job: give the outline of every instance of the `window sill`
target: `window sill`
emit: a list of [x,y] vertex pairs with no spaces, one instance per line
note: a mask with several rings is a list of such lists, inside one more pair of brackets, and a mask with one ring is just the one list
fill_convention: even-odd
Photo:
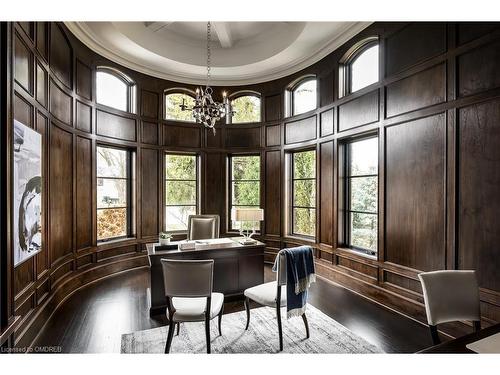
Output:
[[306,245],[312,245],[316,244],[315,238],[310,237],[306,237],[293,235],[288,235],[284,237],[283,238],[283,242],[287,242],[288,241],[293,242],[297,242],[302,243]]
[[111,247],[116,247],[116,245],[123,246],[129,245],[130,244],[134,244],[138,241],[136,237],[127,237],[125,238],[112,239],[105,241],[101,241],[97,243],[97,248],[101,249]]
[[359,251],[349,248],[342,247],[338,247],[337,250],[338,251],[349,254],[355,256],[376,261],[378,260],[378,255],[372,255]]

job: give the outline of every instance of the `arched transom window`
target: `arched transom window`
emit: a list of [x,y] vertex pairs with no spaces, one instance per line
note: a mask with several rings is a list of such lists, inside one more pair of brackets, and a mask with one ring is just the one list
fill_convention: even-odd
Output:
[[182,110],[181,105],[184,104],[188,108],[193,108],[195,101],[194,94],[186,91],[170,91],[165,93],[165,109],[164,118],[167,120],[181,121],[196,122],[193,116],[191,110]]
[[261,122],[261,99],[259,94],[252,93],[248,94],[239,95],[230,101],[233,114],[230,121],[232,123],[246,123]]
[[134,112],[135,106],[135,85],[132,80],[122,73],[114,69],[105,67],[99,67],[96,72],[96,99],[97,103],[123,111],[128,112]]
[[371,37],[360,42],[347,52],[340,64],[340,97],[357,91],[379,81],[379,45],[377,37]]

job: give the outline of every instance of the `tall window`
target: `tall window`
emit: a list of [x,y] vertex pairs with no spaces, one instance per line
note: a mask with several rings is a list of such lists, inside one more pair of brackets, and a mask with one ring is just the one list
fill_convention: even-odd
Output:
[[97,146],[97,170],[96,174],[97,178],[97,239],[102,240],[113,239],[132,235],[133,172],[135,160],[132,152],[127,150],[101,146]]
[[368,38],[354,47],[354,51],[350,50],[341,61],[340,68],[340,94],[343,96],[357,91],[374,83],[379,81],[379,46],[377,38]]
[[315,237],[316,225],[316,152],[313,150],[307,151],[295,152],[291,154],[291,213],[291,233],[298,235]]
[[314,75],[303,79],[288,89],[286,93],[286,116],[292,116],[307,112],[316,108],[317,106],[317,81]]
[[189,94],[181,92],[173,92],[165,94],[165,119],[170,120],[196,122],[193,116],[191,110],[182,110],[181,105],[183,104],[191,108],[194,106],[195,100],[193,96]]
[[243,95],[231,100],[231,108],[233,112],[233,116],[229,119],[231,123],[244,123],[261,122],[261,100],[259,96],[255,95]]
[[[260,156],[256,155],[233,156],[229,157],[230,175],[230,202],[229,213],[234,207],[247,208],[260,208]],[[242,223],[231,221],[230,230],[248,229],[252,228],[253,223]]]
[[182,231],[187,230],[188,216],[197,214],[198,200],[198,174],[197,155],[169,154],[165,154],[165,214],[164,227],[166,231]]
[[107,68],[98,68],[96,75],[96,99],[97,103],[101,104],[120,110],[128,112],[134,112],[135,104],[135,85],[129,78],[113,69]]
[[374,137],[355,141],[345,144],[345,179],[346,185],[345,190],[346,196],[345,241],[348,246],[365,252],[374,256],[377,252],[378,192],[378,138]]

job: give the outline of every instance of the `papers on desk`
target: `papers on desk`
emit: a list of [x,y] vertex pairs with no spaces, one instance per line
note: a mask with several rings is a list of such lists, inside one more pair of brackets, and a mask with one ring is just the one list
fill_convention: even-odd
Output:
[[482,354],[489,354],[493,353],[498,354],[500,353],[500,333],[498,333],[493,335],[477,341],[466,345],[467,348],[477,353]]

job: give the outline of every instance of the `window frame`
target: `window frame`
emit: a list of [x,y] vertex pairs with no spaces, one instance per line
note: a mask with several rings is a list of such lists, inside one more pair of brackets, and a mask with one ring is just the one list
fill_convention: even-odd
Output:
[[[301,238],[308,240],[316,240],[318,227],[317,223],[318,219],[317,212],[318,214],[318,167],[317,152],[316,148],[310,148],[299,149],[295,149],[288,152],[288,158],[289,162],[288,171],[289,178],[288,179],[288,216],[288,224],[287,229],[290,236]],[[315,180],[315,207],[299,206],[294,206],[294,180]],[[315,178],[294,178],[294,155],[303,152],[308,152],[311,151],[315,153]],[[314,235],[310,235],[294,232],[294,208],[310,209],[314,209],[315,215]]]
[[196,119],[191,120],[169,119],[165,116],[167,116],[167,106],[166,104],[167,96],[173,94],[182,94],[186,95],[190,97],[194,100],[196,99],[196,92],[192,90],[186,88],[182,88],[176,87],[177,88],[172,88],[164,90],[163,95],[163,113],[162,118],[164,121],[184,123],[197,123]]
[[[135,180],[135,165],[136,167],[135,152],[133,149],[125,147],[121,147],[104,143],[96,143],[96,150],[95,178],[96,186],[95,194],[96,200],[96,208],[95,212],[96,216],[96,236],[97,244],[131,238],[135,235],[134,215],[135,207],[134,201],[135,195],[135,188],[134,184]],[[98,208],[97,197],[97,179],[102,178],[112,180],[125,180],[127,189],[126,196],[126,207],[120,207]],[[125,208],[127,219],[126,234],[121,236],[109,237],[99,239],[98,237],[97,224],[97,212],[100,210],[112,209],[113,208]],[[118,150],[126,152],[126,177],[99,177],[97,173],[97,158],[98,148],[105,148]]]
[[[319,98],[318,91],[319,82],[317,76],[314,74],[308,74],[310,75],[303,76],[289,84],[285,92],[285,117],[291,117],[301,115],[318,109],[318,100]],[[316,100],[315,107],[307,111],[300,113],[294,113],[295,92],[298,87],[305,83],[309,81],[314,81],[312,80],[316,81]]]
[[[200,196],[201,198],[200,189],[200,156],[198,153],[188,152],[183,152],[163,151],[163,158],[162,167],[163,175],[162,191],[163,219],[162,230],[167,233],[174,234],[183,234],[187,233],[187,228],[184,230],[167,230],[166,211],[166,207],[193,207],[193,204],[185,204],[167,205],[166,199],[166,195],[167,181],[195,181],[196,188],[196,192],[195,213],[197,216],[200,212]],[[181,156],[190,156],[195,157],[195,180],[187,179],[167,179],[166,172],[166,159],[168,155]]]
[[[115,110],[128,113],[136,114],[136,83],[132,79],[122,72],[114,68],[105,66],[97,66],[95,73],[96,91],[95,100],[97,105],[106,107]],[[101,103],[98,100],[97,74],[100,72],[111,75],[125,83],[127,87],[127,107],[126,111]]]
[[[254,124],[263,122],[262,107],[262,96],[259,92],[248,90],[243,91],[239,91],[228,96],[229,108],[231,115],[226,117],[226,124],[235,124],[239,125],[246,124]],[[259,121],[241,122],[233,122],[233,106],[232,102],[237,99],[246,96],[250,96],[255,97],[259,99]]]
[[[341,165],[342,175],[342,208],[343,212],[342,217],[342,246],[355,251],[362,255],[368,256],[374,258],[378,258],[379,248],[378,244],[379,240],[379,218],[380,214],[379,199],[379,189],[380,183],[379,171],[380,173],[379,158],[380,153],[378,141],[380,137],[376,132],[359,136],[342,141],[341,158],[339,161],[343,164]],[[377,173],[352,176],[350,171],[351,163],[351,159],[350,144],[369,139],[377,139]],[[355,210],[351,210],[351,179],[362,177],[377,177],[377,212],[368,212]],[[377,219],[377,250],[369,249],[357,246],[351,244],[351,228],[350,223],[352,213],[358,213],[370,215],[375,215]]]
[[[371,86],[380,82],[381,75],[380,74],[380,44],[378,36],[373,36],[364,39],[355,44],[354,46],[349,49],[339,62],[339,98],[342,98]],[[367,50],[375,45],[379,45],[378,66],[378,80],[366,86],[355,91],[352,91],[352,64]]]
[[[227,195],[228,199],[228,209],[227,211],[228,215],[227,224],[227,228],[228,232],[239,232],[240,230],[232,227],[232,223],[231,214],[233,207],[252,207],[261,208],[262,202],[262,158],[260,153],[234,153],[228,154],[227,165],[227,171],[228,191]],[[259,205],[233,205],[232,201],[233,185],[233,181],[259,182]],[[232,159],[235,157],[249,157],[251,156],[259,158],[259,180],[237,180],[233,180],[232,175]],[[259,226],[255,229],[256,233],[260,233],[262,229],[262,222],[259,222]]]

